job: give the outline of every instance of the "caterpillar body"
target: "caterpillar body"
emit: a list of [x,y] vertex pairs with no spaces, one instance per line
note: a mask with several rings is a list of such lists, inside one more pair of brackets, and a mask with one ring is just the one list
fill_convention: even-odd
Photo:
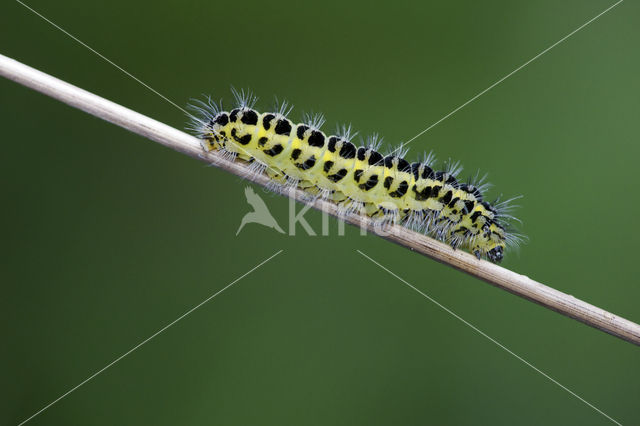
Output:
[[200,138],[204,151],[218,150],[231,159],[241,159],[248,162],[253,173],[266,172],[271,179],[270,188],[277,191],[293,186],[301,188],[312,197],[321,197],[335,202],[343,213],[361,212],[377,220],[381,224],[398,223],[450,244],[454,248],[462,248],[496,263],[502,260],[506,249],[521,242],[521,237],[510,230],[509,219],[515,219],[510,214],[512,200],[490,203],[484,200],[482,193],[488,185],[481,182],[459,182],[456,177],[462,169],[450,161],[443,171],[433,169],[433,157],[429,154],[423,161],[409,163],[398,150],[383,155],[378,150],[380,142],[376,136],[369,138],[360,148],[353,144],[350,127],[345,127],[336,135],[328,136],[319,129],[325,121],[320,115],[306,117],[303,123],[296,124],[286,117],[290,111],[285,102],[280,105],[277,112],[258,112],[253,107],[257,99],[251,94],[233,92],[239,104],[230,111],[224,111],[221,105],[210,100],[190,105],[199,113],[191,119],[190,129]]

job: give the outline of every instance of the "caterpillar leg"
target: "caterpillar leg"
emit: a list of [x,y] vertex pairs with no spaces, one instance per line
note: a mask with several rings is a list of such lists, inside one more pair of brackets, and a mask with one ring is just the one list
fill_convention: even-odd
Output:
[[267,164],[263,162],[256,159],[252,159],[249,164],[248,170],[246,171],[245,176],[250,179],[262,174],[267,170]]
[[237,157],[237,152],[228,150],[226,147],[222,147],[222,148],[218,150],[222,158],[229,161],[235,161]]
[[365,208],[365,203],[360,201],[354,200],[343,195],[344,199],[338,202],[338,210],[340,215],[344,216],[349,215],[355,213],[362,213]]
[[400,215],[398,209],[390,209],[378,206],[377,211],[371,216],[375,221],[375,226],[376,230],[382,231],[391,225],[398,224]]
[[266,168],[266,174],[270,179],[266,187],[269,190],[276,193],[280,193],[284,192],[284,188],[286,187],[286,179],[285,175],[278,171],[271,168]]
[[325,198],[322,193],[322,189],[314,185],[310,185],[310,186],[303,187],[304,192],[305,196],[303,201],[311,203],[311,202],[315,202],[318,198]]
[[404,226],[408,227],[408,228],[418,232],[422,232],[424,228],[424,223],[426,218],[424,211],[419,211],[411,210],[406,212],[402,220]]

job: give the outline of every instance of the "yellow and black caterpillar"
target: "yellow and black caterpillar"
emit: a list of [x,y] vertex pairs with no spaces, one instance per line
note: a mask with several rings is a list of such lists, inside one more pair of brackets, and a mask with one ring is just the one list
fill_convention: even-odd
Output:
[[509,230],[508,219],[514,219],[510,214],[510,201],[491,203],[484,200],[482,193],[487,184],[460,183],[455,177],[462,169],[451,163],[442,171],[433,170],[431,154],[421,162],[408,163],[401,153],[382,154],[378,152],[379,142],[376,137],[371,138],[360,148],[351,143],[350,128],[343,128],[339,135],[327,136],[319,129],[324,121],[319,115],[310,117],[300,124],[295,124],[286,117],[289,112],[285,103],[278,108],[279,112],[260,113],[252,108],[256,100],[254,96],[235,93],[238,103],[237,107],[228,112],[210,99],[192,106],[200,113],[193,120],[190,127],[202,141],[204,151],[218,150],[231,159],[240,158],[249,162],[254,173],[266,172],[272,181],[271,189],[278,190],[292,186],[300,187],[312,196],[332,200],[345,212],[362,212],[371,217],[379,219],[381,224],[399,223],[443,241],[455,248],[468,249],[479,258],[484,257],[493,262],[501,262],[506,248],[519,243],[521,237]]

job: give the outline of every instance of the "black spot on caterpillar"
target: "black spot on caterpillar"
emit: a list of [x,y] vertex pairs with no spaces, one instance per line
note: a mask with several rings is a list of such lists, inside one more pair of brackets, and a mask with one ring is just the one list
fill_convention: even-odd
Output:
[[281,153],[283,150],[284,149],[282,145],[278,144],[279,145],[276,145],[272,148],[263,152],[266,154],[273,157]]
[[271,122],[275,117],[275,115],[273,114],[266,114],[263,118],[263,127],[265,130],[269,130],[271,127]]
[[411,228],[448,243],[453,247],[467,249],[479,258],[484,257],[493,262],[502,260],[505,249],[517,245],[523,238],[512,231],[509,220],[513,219],[511,200],[490,203],[485,200],[482,194],[488,185],[481,181],[460,183],[457,177],[462,169],[456,164],[450,164],[441,171],[434,171],[432,157],[427,155],[422,162],[409,163],[402,154],[381,155],[377,148],[377,142],[373,139],[363,146],[357,147],[350,140],[350,127],[337,135],[326,136],[319,128],[323,120],[317,117],[302,124],[293,124],[285,115],[285,108],[281,107],[279,112],[260,113],[253,109],[254,96],[242,96],[235,93],[239,105],[228,113],[210,99],[191,106],[200,114],[192,119],[191,128],[201,140],[205,151],[220,150],[231,157],[261,165],[256,170],[270,169],[274,187],[285,187],[293,182],[312,196],[322,196],[336,203],[343,212],[360,211],[383,223],[397,223]]
[[376,186],[378,182],[378,177],[377,175],[373,175],[365,183],[358,186],[361,190],[368,191]]
[[308,142],[310,146],[318,147],[322,148],[324,145],[325,138],[322,132],[316,131],[314,130],[309,137]]
[[286,119],[279,119],[277,123],[275,129],[275,133],[279,135],[282,135],[289,136],[290,133],[292,129],[292,126],[290,122]]

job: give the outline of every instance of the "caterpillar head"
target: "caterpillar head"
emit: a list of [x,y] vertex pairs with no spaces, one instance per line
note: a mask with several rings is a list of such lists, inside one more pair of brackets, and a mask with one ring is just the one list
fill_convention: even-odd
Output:
[[504,258],[505,243],[504,241],[500,242],[496,242],[488,241],[484,238],[481,238],[479,242],[478,240],[472,250],[473,254],[479,259],[480,259],[484,256],[493,263],[498,263]]
[[504,251],[506,244],[506,232],[504,228],[498,224],[494,222],[489,227],[490,230],[489,245],[490,248],[487,253],[487,257],[491,262],[497,263],[501,261],[504,255]]
[[498,245],[487,252],[487,259],[494,263],[499,263],[503,258],[504,254],[504,250],[503,246]]
[[474,238],[475,242],[472,251],[479,259],[485,256],[490,261],[494,263],[498,263],[503,259],[505,250],[510,237],[504,227],[497,223],[490,220],[483,216],[487,222],[482,227],[482,231]]

